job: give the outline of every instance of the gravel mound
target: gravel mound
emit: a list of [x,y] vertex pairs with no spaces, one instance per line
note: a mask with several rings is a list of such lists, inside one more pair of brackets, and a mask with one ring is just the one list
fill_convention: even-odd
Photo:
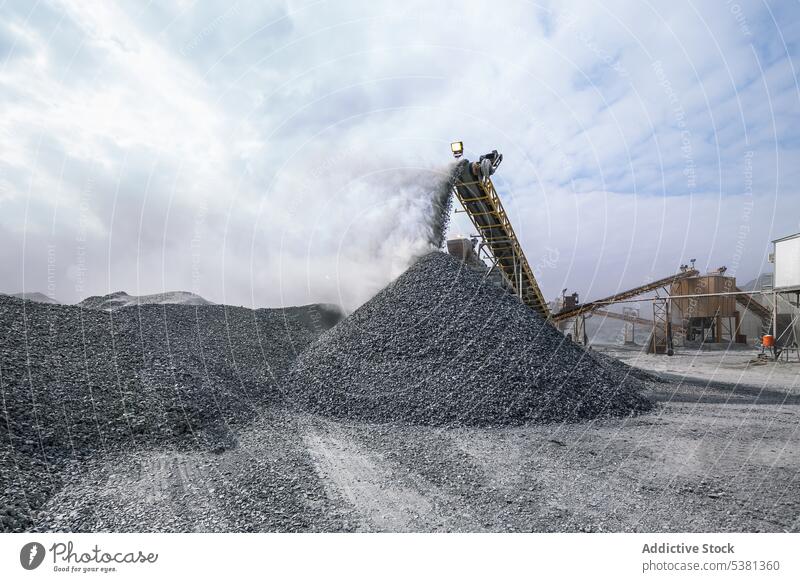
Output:
[[621,367],[602,363],[569,340],[514,297],[488,282],[482,273],[464,267],[459,260],[437,251],[422,258],[397,280],[310,346],[295,362],[287,384],[287,395],[290,403],[302,410],[341,417],[378,422],[404,421],[416,424],[447,425],[509,425],[531,422],[577,421],[607,416],[619,416],[649,410],[653,405],[638,392],[646,386]]
[[333,307],[318,305],[280,309],[250,309],[211,305],[147,305],[123,308],[110,312],[73,306],[38,304],[0,295],[0,494],[0,529],[15,531],[30,521],[22,509],[35,508],[57,485],[60,466],[93,454],[144,445],[169,446],[219,451],[233,445],[233,430],[254,418],[259,408],[280,400],[280,387],[294,358],[321,333],[335,324],[342,315]]
[[119,291],[102,296],[91,296],[81,301],[78,305],[84,308],[99,309],[109,311],[136,305],[157,305],[170,304],[197,305],[213,305],[213,303],[194,293],[183,291],[177,291],[139,296],[132,296],[123,291]]

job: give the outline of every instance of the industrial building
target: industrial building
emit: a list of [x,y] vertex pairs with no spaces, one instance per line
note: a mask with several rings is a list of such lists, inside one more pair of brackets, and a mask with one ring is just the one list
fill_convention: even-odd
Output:
[[782,354],[788,362],[794,359],[800,362],[800,353],[797,346],[800,341],[800,232],[773,241],[773,252],[770,258],[774,265],[774,277],[771,291],[772,305],[772,327],[774,335],[776,357]]

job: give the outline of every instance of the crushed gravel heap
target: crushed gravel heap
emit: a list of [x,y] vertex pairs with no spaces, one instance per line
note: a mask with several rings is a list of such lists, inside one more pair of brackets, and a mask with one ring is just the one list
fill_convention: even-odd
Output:
[[78,305],[84,308],[99,309],[110,311],[136,305],[163,304],[204,305],[212,305],[213,303],[194,293],[183,291],[177,291],[141,296],[132,296],[123,291],[119,291],[102,296],[91,296],[81,301]]
[[340,417],[379,422],[403,421],[418,424],[445,425],[510,425],[528,422],[558,422],[624,415],[649,410],[653,405],[639,393],[645,384],[619,367],[600,361],[569,340],[511,295],[487,281],[482,274],[444,253],[436,252],[426,255],[389,286],[310,346],[295,362],[287,385],[289,402],[300,409]]
[[297,354],[342,317],[336,308],[319,305],[281,309],[251,309],[209,305],[148,305],[122,308],[112,312],[69,306],[40,304],[0,295],[0,491],[4,500],[0,507],[0,529],[13,532],[29,521],[20,508],[34,508],[57,484],[58,467],[95,453],[151,444],[219,451],[233,445],[233,431],[254,417],[260,407],[280,399],[280,385]]

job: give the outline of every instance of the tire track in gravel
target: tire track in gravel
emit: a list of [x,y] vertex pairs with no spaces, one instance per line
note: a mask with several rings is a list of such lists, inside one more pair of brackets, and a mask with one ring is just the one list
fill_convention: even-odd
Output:
[[222,531],[228,530],[226,515],[214,501],[213,477],[209,467],[213,461],[211,455],[203,453],[185,453],[169,451],[144,451],[96,462],[77,482],[65,488],[50,500],[43,509],[38,529],[48,531]]
[[[763,439],[763,421],[750,415],[744,431],[738,428],[744,407],[731,405],[667,405],[660,420],[644,417],[560,426],[556,433],[552,425],[493,429],[443,429],[396,424],[349,423],[286,411],[265,411],[260,420],[239,433],[236,447],[218,454],[197,451],[147,450],[93,459],[85,465],[73,464],[64,488],[46,504],[34,531],[396,531],[557,531],[780,531],[797,529],[797,414],[778,409],[759,411],[767,417],[782,414]],[[718,466],[712,476],[702,470],[712,460]],[[747,437],[737,442],[733,433]]]
[[298,428],[299,424],[295,417],[265,410],[259,421],[240,432],[237,446],[218,454],[198,451],[146,450],[121,454],[93,460],[77,475],[72,476],[68,485],[44,506],[36,531],[120,531],[199,532],[252,531],[351,531],[350,511],[329,501]]
[[358,516],[361,530],[401,532],[443,530],[452,518],[437,512],[437,500],[446,495],[420,476],[404,474],[374,451],[370,451],[348,432],[346,426],[316,418],[305,421],[304,440],[316,469],[325,485],[326,492],[332,500],[340,500],[349,505]]

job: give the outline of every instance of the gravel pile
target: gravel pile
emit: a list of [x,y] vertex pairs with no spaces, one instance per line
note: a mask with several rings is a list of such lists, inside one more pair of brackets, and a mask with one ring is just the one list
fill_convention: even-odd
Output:
[[233,431],[253,418],[260,407],[280,399],[281,384],[294,358],[321,333],[335,324],[341,316],[337,309],[319,305],[282,309],[251,309],[209,305],[149,305],[123,308],[112,312],[69,306],[40,304],[0,295],[0,391],[2,395],[0,423],[0,522],[3,530],[18,530],[28,522],[24,509],[37,506],[58,484],[58,469],[63,463],[80,459],[101,450],[105,452],[150,444],[220,451],[233,444]]
[[531,422],[577,421],[607,416],[618,416],[649,410],[653,405],[638,392],[645,387],[642,381],[624,372],[624,368],[600,361],[570,341],[511,295],[486,281],[483,275],[448,255],[436,251],[423,257],[397,280],[331,330],[325,333],[295,361],[287,386],[288,402],[302,410],[348,418],[378,422],[406,421],[416,424],[447,425],[509,425]]
[[132,296],[123,291],[119,291],[102,296],[91,296],[81,301],[78,305],[84,308],[99,309],[110,311],[116,310],[124,307],[155,304],[211,305],[213,303],[194,293],[183,291],[178,291],[139,296]]

